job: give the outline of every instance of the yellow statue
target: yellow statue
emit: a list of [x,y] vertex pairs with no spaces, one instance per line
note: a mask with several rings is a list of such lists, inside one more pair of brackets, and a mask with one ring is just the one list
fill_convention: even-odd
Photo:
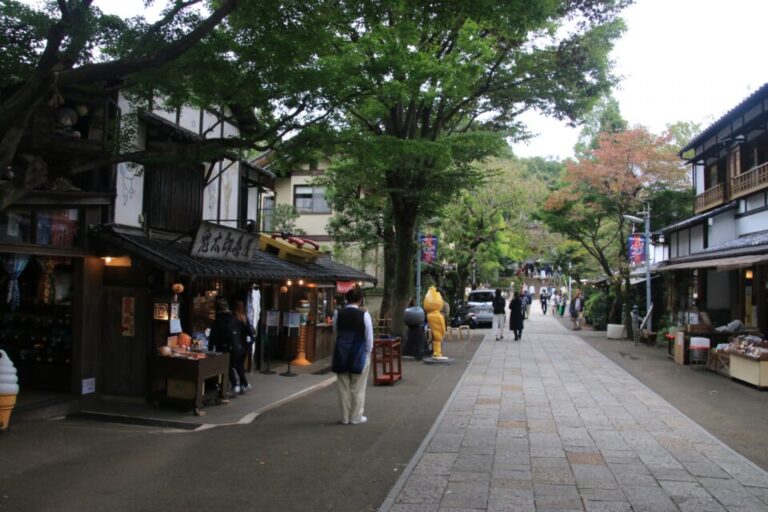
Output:
[[446,330],[445,319],[441,312],[444,302],[443,298],[434,286],[430,286],[423,303],[423,308],[427,314],[426,316],[432,334],[433,352],[432,358],[442,358],[444,357],[441,351],[441,346]]

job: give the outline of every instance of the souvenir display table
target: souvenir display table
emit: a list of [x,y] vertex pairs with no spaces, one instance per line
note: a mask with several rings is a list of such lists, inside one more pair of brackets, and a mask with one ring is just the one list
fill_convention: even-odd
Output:
[[749,335],[741,335],[733,338],[729,344],[718,347],[718,353],[727,353],[729,360],[729,370],[731,378],[749,383],[759,388],[768,388],[768,341],[763,341],[760,337]]
[[[203,353],[197,354],[193,352],[189,355],[155,356],[150,361],[150,373],[152,380],[151,399],[155,404],[160,403],[182,406],[188,406],[194,409],[195,414],[202,415],[202,407],[206,400],[217,400],[225,399],[228,388],[229,354],[225,353]],[[205,381],[211,378],[218,378],[218,388],[208,393],[205,392]]]

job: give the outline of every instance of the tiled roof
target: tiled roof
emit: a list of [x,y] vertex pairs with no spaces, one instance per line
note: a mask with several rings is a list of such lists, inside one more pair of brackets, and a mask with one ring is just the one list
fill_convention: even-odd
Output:
[[376,282],[374,277],[361,271],[333,261],[329,256],[322,256],[314,263],[297,263],[286,261],[273,254],[262,251],[255,251],[252,261],[248,263],[196,257],[190,255],[191,237],[167,234],[152,233],[150,237],[140,229],[112,225],[91,226],[90,232],[97,240],[145,260],[153,266],[180,275],[191,275],[203,277],[230,278],[239,278],[253,280],[278,281],[289,279],[305,279],[330,282],[337,281],[357,281]]
[[697,252],[684,256],[674,258],[665,261],[663,265],[670,265],[683,262],[696,261],[704,261],[717,258],[735,257],[740,256],[762,254],[768,253],[768,231],[761,231],[742,237],[709,247],[705,250]]
[[738,201],[734,201],[714,209],[688,218],[673,224],[664,227],[653,233],[656,234],[667,233],[685,228],[696,224],[702,221],[728,210],[736,208],[738,205]]
[[720,130],[722,124],[730,118],[734,118],[750,108],[757,101],[768,94],[768,82],[747,97],[740,103],[727,112],[684,146],[680,151],[681,155],[693,148]]

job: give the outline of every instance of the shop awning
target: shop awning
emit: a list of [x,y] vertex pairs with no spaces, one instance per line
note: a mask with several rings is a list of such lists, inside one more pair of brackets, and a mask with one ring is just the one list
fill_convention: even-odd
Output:
[[153,232],[151,236],[140,229],[114,225],[100,225],[90,227],[91,236],[105,247],[102,251],[115,250],[115,255],[126,253],[143,260],[155,267],[179,275],[218,278],[276,281],[291,279],[307,279],[320,282],[334,283],[338,281],[352,281],[377,282],[374,276],[334,261],[328,256],[323,256],[313,263],[300,263],[284,260],[273,254],[259,250],[255,251],[252,260],[248,262],[231,261],[190,256],[192,237]]
[[667,265],[658,267],[657,271],[666,271],[690,269],[703,268],[716,268],[719,270],[728,270],[748,267],[754,264],[768,261],[768,254],[751,255],[690,261],[678,263],[674,263]]

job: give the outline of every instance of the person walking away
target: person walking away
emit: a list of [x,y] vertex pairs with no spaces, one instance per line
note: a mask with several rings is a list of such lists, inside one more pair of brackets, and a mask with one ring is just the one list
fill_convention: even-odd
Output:
[[[245,348],[243,342],[244,336],[242,323],[235,318],[229,307],[228,301],[224,298],[216,300],[215,309],[216,316],[210,328],[209,345],[210,350],[229,354],[229,372],[231,387],[235,394],[242,393],[241,380],[245,375],[242,365]],[[242,368],[242,372],[237,370]]]
[[242,356],[235,361],[234,367],[239,379],[240,392],[241,394],[251,389],[251,385],[248,382],[246,375],[245,366],[246,358],[251,357],[254,348],[256,336],[255,330],[249,321],[246,314],[245,303],[240,300],[234,302],[233,313],[235,320],[241,324],[241,346],[243,347]]
[[524,319],[530,318],[530,314],[533,297],[532,293],[530,291],[526,291],[521,298],[523,302],[524,310]]
[[370,358],[373,347],[373,324],[369,313],[360,308],[363,297],[362,289],[356,287],[347,292],[346,297],[347,305],[337,312],[333,323],[334,327],[335,343],[332,362],[332,371],[337,374],[337,382],[340,406],[342,415],[341,424],[361,424],[367,422],[367,417],[363,415],[367,381],[370,365]]
[[504,338],[505,320],[505,311],[506,301],[502,295],[501,290],[497,288],[495,291],[495,295],[492,303],[494,316],[493,319],[493,333],[496,341],[500,340]]
[[546,315],[547,311],[548,298],[549,298],[547,289],[545,287],[541,292],[540,297],[540,301],[543,314]]
[[524,316],[523,312],[525,307],[519,293],[516,291],[509,305],[510,315],[510,320],[509,329],[513,332],[515,341],[519,341],[521,338],[524,325]]
[[573,330],[581,330],[581,324],[583,308],[583,300],[581,296],[580,290],[574,290],[574,295],[571,301],[570,308],[569,313],[570,311],[571,320],[573,324]]

